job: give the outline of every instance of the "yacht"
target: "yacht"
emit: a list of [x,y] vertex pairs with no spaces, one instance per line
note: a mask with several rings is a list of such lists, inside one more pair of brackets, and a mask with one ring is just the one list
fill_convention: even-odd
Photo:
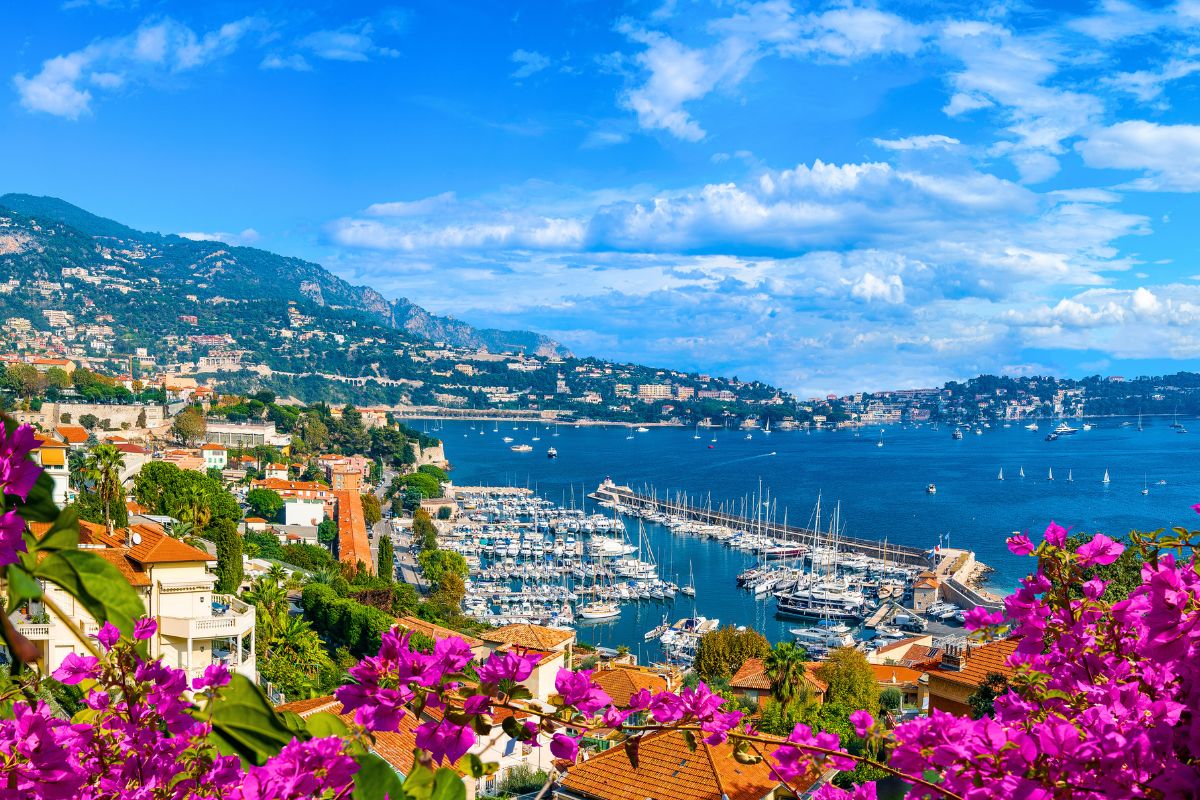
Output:
[[927,494],[936,494],[937,491],[935,483],[929,483],[925,490]]
[[1054,430],[1055,433],[1060,436],[1069,435],[1076,433],[1078,429],[1072,427],[1064,420],[1059,423]]
[[1036,431],[1040,428],[1036,422],[1032,422],[1025,426],[1025,430]]
[[998,475],[998,480],[1003,481],[1004,479],[1003,468],[1000,468]]
[[639,426],[636,428],[636,432],[640,433],[644,433],[649,431],[648,427],[643,426]]
[[552,459],[557,458],[558,453],[555,447],[549,447],[547,451],[547,458]]
[[876,444],[877,447],[882,447],[884,446],[883,437],[883,430],[881,430],[880,433],[880,437]]
[[789,629],[790,633],[794,635],[798,644],[805,646],[811,652],[817,650],[832,650],[844,647],[852,647],[854,643],[853,629],[842,623],[832,625],[812,627],[794,628]]
[[619,606],[613,603],[599,602],[594,602],[580,608],[577,613],[580,618],[594,620],[614,618],[619,616],[621,612]]
[[1102,481],[1103,484],[1110,484],[1110,478],[1108,470],[1106,469],[1103,476]]
[[952,438],[956,440],[960,440],[964,438],[964,435],[960,427],[956,427],[953,432]]
[[513,445],[510,449],[514,452],[524,453],[525,452],[530,452],[534,449],[531,445],[522,443],[522,444]]
[[501,439],[505,443],[510,443],[513,441],[513,437],[507,436],[506,436]]
[[1084,423],[1082,426],[1082,430],[1086,432],[1092,430],[1093,426],[1092,424],[1088,423]]

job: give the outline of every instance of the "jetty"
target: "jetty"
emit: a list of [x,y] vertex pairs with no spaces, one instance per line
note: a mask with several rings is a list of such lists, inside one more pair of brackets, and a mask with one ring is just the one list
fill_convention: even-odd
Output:
[[[775,519],[773,515],[750,515],[735,513],[733,505],[713,507],[711,500],[701,502],[683,492],[660,498],[657,493],[639,492],[606,478],[589,497],[595,501],[618,508],[625,508],[644,516],[660,514],[684,519],[704,525],[720,526],[736,530],[751,530],[789,544],[810,546],[825,539],[827,534]],[[840,535],[837,540],[837,546],[840,551],[858,554],[883,562],[909,567],[932,568],[942,559],[935,559],[932,550],[890,543],[885,540],[862,539]],[[759,503],[751,503],[749,507],[757,507]]]

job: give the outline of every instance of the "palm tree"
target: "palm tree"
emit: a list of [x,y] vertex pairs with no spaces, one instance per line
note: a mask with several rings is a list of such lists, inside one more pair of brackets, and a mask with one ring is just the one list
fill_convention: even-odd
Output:
[[175,514],[180,520],[191,524],[193,530],[201,530],[207,525],[211,518],[211,510],[209,506],[207,493],[201,485],[192,484],[187,487],[179,501]]
[[807,655],[804,649],[792,642],[780,642],[773,647],[764,660],[764,666],[771,681],[773,693],[778,701],[785,706],[790,705],[804,693],[804,677],[806,670],[805,664]]
[[319,568],[310,573],[307,579],[307,583],[313,583],[327,585],[331,585],[336,578],[341,574],[340,567],[336,567],[332,565],[329,565]]
[[87,466],[86,468],[87,455],[83,450],[77,449],[71,449],[68,455],[68,467],[71,486],[78,491],[83,489],[87,480]]
[[107,532],[112,535],[113,529],[112,506],[123,498],[123,492],[120,474],[125,465],[123,454],[110,444],[100,444],[90,451],[84,462],[84,473],[101,501]]
[[266,573],[266,577],[273,581],[277,586],[283,584],[288,577],[285,569],[280,564],[273,564]]

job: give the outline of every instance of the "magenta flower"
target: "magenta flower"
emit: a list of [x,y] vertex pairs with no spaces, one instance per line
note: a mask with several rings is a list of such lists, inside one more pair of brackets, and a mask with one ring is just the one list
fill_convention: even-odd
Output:
[[726,701],[719,695],[714,694],[704,682],[700,681],[694,689],[690,687],[684,687],[680,694],[681,707],[685,716],[693,717],[698,720],[708,720]]
[[227,667],[222,663],[215,663],[206,667],[202,676],[194,679],[192,685],[193,689],[198,690],[209,688],[219,688],[228,685],[231,681],[231,675]]
[[475,741],[475,735],[469,726],[455,724],[444,718],[440,721],[428,721],[417,727],[415,734],[416,746],[429,752],[433,761],[440,764],[444,759],[448,759],[450,763],[454,763],[467,753]]
[[849,720],[857,736],[861,737],[865,737],[874,724],[874,720],[871,714],[864,710],[858,710],[850,713]]
[[573,707],[586,716],[591,716],[602,707],[611,704],[611,698],[590,680],[591,671],[573,672],[566,669],[560,669],[556,675],[555,684],[556,690],[563,700],[563,705]]
[[22,535],[25,529],[25,521],[14,510],[0,515],[0,566],[15,563],[18,559],[18,553],[28,551]]
[[728,732],[738,727],[744,716],[741,711],[734,710],[729,712],[721,713],[715,713],[701,723],[701,730],[709,735],[704,740],[707,744],[716,745],[724,743],[728,738]]
[[97,641],[107,650],[111,649],[120,638],[120,630],[110,622],[105,622],[96,635]]
[[60,666],[52,673],[52,677],[64,684],[75,685],[86,679],[94,679],[100,675],[99,659],[91,656],[81,656],[71,652],[64,659]]
[[10,435],[4,425],[0,424],[0,494],[16,495],[25,501],[43,469],[27,457],[29,453],[41,446],[35,437],[34,429],[27,424],[18,425]]
[[154,636],[157,630],[157,622],[152,618],[144,618],[136,621],[134,626],[133,637],[136,640],[147,640]]
[[1026,556],[1031,554],[1035,551],[1035,546],[1028,536],[1024,534],[1015,534],[1006,540],[1007,548],[1014,554],[1020,556]]
[[492,698],[486,695],[474,695],[467,698],[463,704],[463,711],[468,714],[475,715],[482,715],[491,713],[492,709]]
[[684,714],[683,703],[678,696],[670,692],[661,692],[653,697],[646,708],[657,723],[664,724],[670,724],[682,718]]
[[1062,548],[1065,545],[1066,537],[1070,530],[1063,527],[1052,521],[1045,530],[1044,537],[1045,541],[1053,546]]
[[481,682],[494,685],[506,680],[518,683],[528,678],[541,660],[540,654],[534,653],[520,653],[512,651],[494,651],[484,663],[477,668],[477,673]]
[[550,751],[555,758],[574,762],[577,759],[579,751],[579,738],[566,735],[562,733],[556,733],[553,737],[550,743]]
[[999,612],[989,612],[984,606],[977,606],[967,611],[964,618],[964,626],[969,630],[977,630],[991,626],[1000,625],[1004,619],[1003,614]]
[[1091,541],[1078,548],[1076,555],[1083,566],[1100,565],[1109,565],[1116,561],[1126,548],[1120,543],[1103,534],[1097,534]]

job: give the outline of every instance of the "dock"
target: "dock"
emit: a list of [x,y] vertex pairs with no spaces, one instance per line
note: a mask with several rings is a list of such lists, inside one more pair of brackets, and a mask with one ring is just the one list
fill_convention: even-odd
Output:
[[[606,479],[589,497],[598,502],[605,502],[626,507],[647,514],[659,513],[671,515],[702,524],[722,526],[736,530],[751,530],[765,534],[783,542],[813,546],[816,542],[828,540],[827,534],[796,525],[787,524],[771,519],[758,519],[733,513],[723,507],[713,509],[711,503],[701,504],[685,495],[679,495],[672,499],[661,499],[656,495],[641,493]],[[935,566],[931,550],[911,546],[892,544],[885,541],[842,536],[837,541],[838,550],[860,554],[877,560],[904,566],[927,568]]]

